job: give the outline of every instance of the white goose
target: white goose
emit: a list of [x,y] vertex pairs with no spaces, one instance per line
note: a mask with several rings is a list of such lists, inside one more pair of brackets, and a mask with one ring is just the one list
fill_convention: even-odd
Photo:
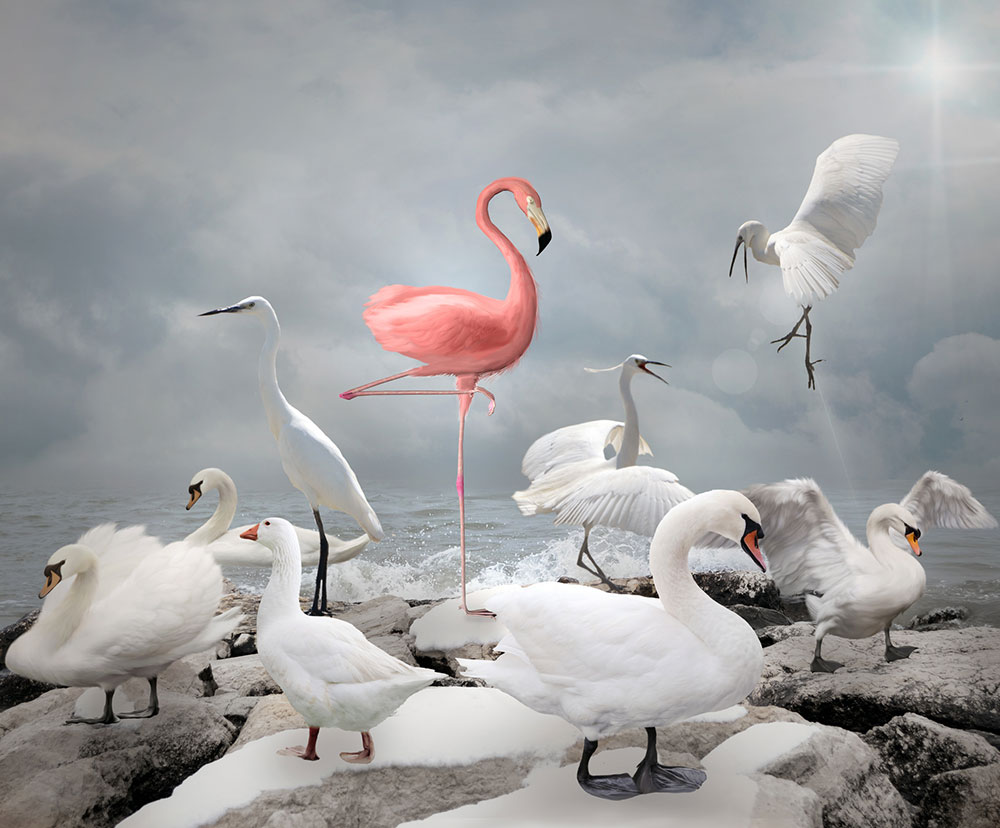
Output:
[[317,760],[316,743],[320,727],[333,727],[362,732],[362,751],[339,754],[346,762],[369,763],[375,755],[370,730],[393,713],[411,695],[444,675],[431,670],[405,664],[369,642],[356,627],[339,619],[304,615],[299,607],[300,553],[294,526],[282,518],[270,518],[248,529],[242,537],[263,544],[274,553],[271,577],[261,599],[257,617],[257,648],[263,665],[310,727],[308,744],[279,751],[308,760]]
[[355,519],[371,539],[378,542],[384,535],[377,515],[369,504],[354,472],[338,447],[310,418],[288,403],[277,382],[276,362],[280,332],[278,318],[271,304],[263,297],[251,296],[234,305],[205,312],[199,316],[222,314],[242,314],[256,318],[265,327],[265,339],[258,361],[259,388],[268,425],[276,441],[283,469],[292,485],[305,495],[310,505],[318,531],[320,550],[316,584],[311,614],[325,614],[327,610],[327,583],[328,547],[319,508],[323,506],[345,512]]
[[917,542],[922,530],[936,525],[952,528],[992,528],[998,523],[967,488],[937,471],[927,471],[899,504],[882,504],[873,510],[866,524],[868,547],[859,542],[841,521],[813,479],[794,479],[753,486],[743,491],[757,507],[768,530],[767,556],[771,575],[784,596],[804,594],[807,607],[816,624],[812,672],[833,672],[843,664],[821,658],[822,643],[827,634],[856,639],[884,632],[886,661],[907,658],[916,648],[893,646],[889,629],[894,618],[923,596],[926,580],[922,565],[907,551],[896,545],[889,533],[893,530],[906,538],[915,556],[922,554]]
[[78,542],[56,550],[45,567],[46,583],[38,597],[47,597],[35,625],[11,644],[5,662],[13,672],[39,681],[68,686],[100,686],[106,694],[102,717],[69,719],[68,723],[115,723],[112,701],[115,688],[133,675],[147,678],[151,690],[146,710],[119,714],[123,717],[152,717],[159,711],[155,677],[177,658],[205,650],[233,630],[242,618],[236,608],[215,616],[223,586],[220,568],[202,548],[180,542],[164,546],[140,526],[117,530],[114,524],[103,524],[85,533]]
[[[201,527],[184,538],[188,543],[205,546],[219,565],[271,567],[272,553],[262,545],[241,540],[239,536],[249,528],[249,524],[233,529],[229,528],[236,513],[237,501],[237,490],[232,478],[220,469],[212,467],[201,470],[192,477],[188,490],[190,498],[185,509],[190,510],[203,495],[213,490],[218,490],[219,500],[214,513]],[[345,542],[336,536],[325,532],[329,548],[328,564],[342,563],[356,556],[366,547],[370,540],[367,533]],[[320,552],[318,531],[294,526],[299,541],[303,566],[318,565]]]
[[[581,585],[545,583],[499,593],[485,602],[510,632],[495,647],[504,654],[496,661],[459,659],[466,675],[483,679],[537,711],[560,716],[580,729],[586,739],[576,778],[584,791],[615,800],[653,791],[693,791],[705,780],[704,772],[687,768],[667,768],[657,764],[655,727],[733,705],[755,688],[764,661],[757,635],[743,619],[713,601],[696,584],[687,566],[689,548],[709,530],[738,543],[762,570],[765,566],[757,543],[763,536],[756,507],[739,492],[717,490],[699,494],[673,508],[661,521],[650,544],[650,565],[659,599],[612,594]],[[601,738],[639,725],[647,729],[648,752],[634,775],[591,776],[588,763]]]
[[[530,446],[522,461],[522,472],[531,482],[530,488],[514,493],[513,497],[523,515],[557,512],[556,524],[574,524],[584,526],[584,536],[576,564],[594,575],[616,592],[620,590],[607,577],[590,553],[588,543],[592,528],[598,525],[623,529],[651,537],[664,513],[693,495],[672,472],[651,466],[636,466],[639,454],[653,454],[639,431],[637,409],[631,393],[631,379],[641,372],[667,382],[647,368],[649,364],[669,366],[634,353],[617,366],[607,369],[584,369],[591,372],[621,370],[619,386],[625,412],[625,422],[599,420],[563,427],[540,437]],[[604,450],[610,444],[618,453],[605,459]],[[589,559],[593,570],[584,563],[584,555]]]

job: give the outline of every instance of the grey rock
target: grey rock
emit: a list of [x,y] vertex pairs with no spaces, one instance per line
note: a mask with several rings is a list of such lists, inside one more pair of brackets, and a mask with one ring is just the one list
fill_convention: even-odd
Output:
[[734,604],[727,607],[733,612],[740,616],[755,630],[767,627],[790,625],[792,621],[782,612],[771,608],[752,605]]
[[239,696],[259,696],[280,693],[281,689],[268,674],[261,661],[258,654],[244,656],[212,661],[209,665],[212,679],[216,686],[215,693],[224,694],[232,693]]
[[787,638],[797,636],[813,636],[815,626],[809,621],[797,621],[790,624],[760,627],[755,630],[762,647],[768,647]]
[[286,730],[308,727],[303,718],[294,709],[283,694],[266,696],[259,699],[247,716],[238,736],[230,747],[229,752],[236,751],[249,742]]
[[[657,743],[660,748],[690,753],[701,759],[717,746],[732,736],[757,724],[779,721],[804,722],[803,717],[794,712],[777,707],[744,705],[747,711],[745,716],[725,722],[680,722],[664,727],[657,728]],[[636,741],[636,745],[643,746],[645,741]]]
[[372,635],[367,638],[373,644],[394,657],[408,664],[418,666],[412,648],[413,636],[396,634],[389,634],[385,635]]
[[240,656],[254,654],[257,652],[256,645],[256,636],[249,633],[245,632],[238,634],[230,645],[230,650],[231,656]]
[[882,769],[880,757],[855,734],[838,728],[819,726],[819,730],[803,743],[760,768],[759,772],[795,782],[814,791],[822,802],[824,828],[855,828],[859,825],[874,828],[909,828],[911,821],[908,806]]
[[882,637],[854,641],[829,636],[824,644],[823,656],[846,664],[834,674],[810,673],[809,667],[813,654],[813,639],[795,635],[765,648],[763,676],[749,699],[753,704],[771,704],[800,712],[807,719],[863,732],[887,722],[894,717],[911,711],[956,728],[973,728],[1000,734],[1000,628],[973,627],[957,630],[894,633],[894,643],[919,647],[908,659],[885,663]]
[[921,828],[996,828],[1000,823],[1000,764],[995,764],[941,773],[933,777],[928,781],[921,811],[916,824]]
[[177,784],[204,764],[221,756],[235,736],[235,728],[203,701],[167,691],[161,694],[161,714],[151,719],[122,720],[110,726],[64,725],[81,690],[62,688],[5,713],[0,728],[0,794],[4,824],[21,828],[83,826],[94,828],[112,826],[144,804],[168,794]]
[[922,630],[957,628],[969,618],[969,611],[966,607],[955,606],[938,608],[912,618],[906,626],[907,629]]
[[754,774],[750,776],[758,786],[758,792],[749,824],[761,828],[823,828],[823,802],[813,790],[790,781],[763,774]]
[[713,571],[692,573],[697,584],[715,601],[726,606],[739,605],[753,605],[781,611],[781,604],[779,592],[773,580],[759,572],[747,570]]
[[335,615],[353,625],[369,638],[397,633],[408,633],[411,621],[409,605],[402,599],[392,595],[385,595],[359,604],[349,606]]
[[947,727],[917,714],[908,713],[894,718],[884,725],[871,730],[862,738],[882,756],[891,782],[911,803],[918,804],[924,795],[926,784],[931,777],[944,772],[1000,762],[1000,753],[982,737],[963,731]]

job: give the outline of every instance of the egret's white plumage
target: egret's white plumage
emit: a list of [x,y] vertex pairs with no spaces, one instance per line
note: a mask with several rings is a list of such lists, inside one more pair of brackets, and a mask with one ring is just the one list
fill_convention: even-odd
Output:
[[[839,286],[839,276],[854,265],[856,251],[874,230],[882,201],[882,186],[893,166],[899,147],[897,140],[879,136],[852,134],[836,140],[818,157],[808,190],[796,214],[787,227],[772,233],[759,221],[747,221],[740,227],[730,270],[730,276],[741,244],[749,247],[758,261],[780,266],[785,292],[804,308],[802,317],[788,336],[773,342],[782,342],[780,349],[795,336],[803,320],[807,326],[807,350],[806,363],[812,388],[814,384],[809,352],[811,326],[807,315],[815,302],[828,296]],[[744,247],[744,265],[746,271],[746,251]]]
[[360,754],[340,754],[348,761],[372,761],[372,743],[368,731],[393,713],[411,695],[444,675],[429,669],[411,666],[391,656],[371,643],[352,625],[339,619],[306,616],[299,608],[300,556],[297,536],[290,522],[280,518],[269,518],[247,531],[246,536],[268,547],[273,554],[272,574],[261,599],[257,619],[257,647],[262,663],[310,728],[310,746],[306,749],[289,751],[308,759],[315,759],[315,741],[320,727],[333,727],[362,732],[364,749]]
[[[691,497],[693,493],[679,482],[677,476],[667,470],[636,464],[639,454],[653,454],[639,432],[637,411],[631,392],[631,379],[640,372],[662,379],[647,368],[648,364],[661,365],[635,353],[614,369],[621,368],[619,385],[626,416],[625,422],[597,420],[564,427],[538,438],[529,448],[522,461],[522,472],[532,481],[528,489],[516,492],[512,495],[523,515],[557,512],[556,524],[583,525],[584,537],[577,564],[611,585],[588,551],[589,533],[597,525],[623,529],[648,536],[652,535],[664,514],[675,505]],[[609,444],[617,451],[614,456],[605,459],[604,450]],[[591,560],[594,570],[582,563],[584,554]]]
[[701,713],[723,709],[743,699],[755,687],[764,661],[757,636],[742,618],[711,600],[695,583],[686,564],[692,542],[711,529],[740,544],[763,569],[756,540],[761,534],[757,509],[742,493],[716,490],[697,495],[673,508],[660,522],[650,545],[650,566],[659,599],[610,594],[582,585],[547,583],[497,593],[485,602],[509,632],[495,647],[504,654],[496,661],[458,659],[467,675],[483,679],[540,712],[558,715],[578,727],[588,740],[597,740],[627,728],[660,726]]
[[[216,509],[204,524],[185,538],[187,542],[197,545],[204,545],[220,565],[271,567],[272,553],[261,544],[241,539],[240,535],[250,528],[249,524],[233,529],[229,528],[236,513],[237,503],[237,490],[232,478],[223,470],[212,467],[201,470],[193,476],[189,485],[190,499],[186,507],[189,511],[203,495],[213,490],[218,491],[219,499]],[[370,539],[366,533],[346,542],[326,532],[329,551],[328,563],[337,564],[352,559],[366,547]],[[317,531],[293,525],[299,542],[303,567],[318,564],[320,551],[319,535]]]
[[884,631],[888,658],[894,661],[906,648],[893,648],[888,631],[893,619],[923,595],[926,580],[924,570],[915,557],[895,543],[889,530],[913,537],[910,548],[919,555],[919,531],[936,525],[967,528],[992,528],[998,524],[968,489],[940,472],[928,471],[921,477],[900,504],[884,504],[874,509],[866,525],[868,547],[858,541],[841,521],[813,479],[793,479],[750,487],[743,492],[758,507],[768,534],[766,548],[770,574],[784,595],[804,594],[810,613],[817,625],[815,635],[817,639],[815,669],[824,670],[837,662],[825,662],[820,656],[822,640],[828,634],[861,639]]
[[49,559],[46,571],[45,603],[35,625],[10,646],[5,662],[12,671],[36,680],[68,686],[100,686],[106,693],[105,711],[101,719],[80,721],[114,722],[110,701],[116,686],[134,675],[150,680],[150,707],[142,714],[153,715],[158,711],[154,677],[178,658],[207,649],[233,630],[242,617],[235,608],[216,616],[223,589],[221,570],[204,548],[181,541],[165,546],[139,526],[118,530],[114,524],[104,524],[85,532],[77,543],[60,548]]
[[339,449],[313,421],[289,404],[279,388],[276,375],[276,358],[280,333],[278,319],[271,304],[261,296],[251,296],[234,305],[206,312],[202,316],[224,313],[240,313],[252,315],[264,325],[266,336],[259,360],[259,383],[262,401],[269,427],[277,443],[283,469],[293,486],[303,492],[310,504],[316,523],[321,546],[313,613],[326,611],[326,569],[328,552],[319,507],[323,506],[347,513],[357,521],[371,539],[377,541],[383,537],[381,524],[365,496],[354,472]]

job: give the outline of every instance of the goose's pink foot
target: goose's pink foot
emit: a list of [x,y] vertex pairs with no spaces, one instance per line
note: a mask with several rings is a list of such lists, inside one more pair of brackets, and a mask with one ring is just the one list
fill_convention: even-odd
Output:
[[340,757],[345,761],[350,763],[367,764],[373,760],[374,756],[373,741],[369,732],[366,731],[361,733],[362,739],[362,750],[355,752],[341,752]]
[[308,742],[306,746],[294,746],[285,748],[277,751],[278,755],[288,755],[295,756],[308,761],[315,761],[320,758],[317,754],[315,750],[319,729],[310,727]]

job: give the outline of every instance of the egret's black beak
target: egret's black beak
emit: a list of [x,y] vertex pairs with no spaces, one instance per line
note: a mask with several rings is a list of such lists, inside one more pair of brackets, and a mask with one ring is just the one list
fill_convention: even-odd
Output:
[[544,250],[551,240],[552,235],[550,229],[546,228],[538,237],[539,246],[537,256]]
[[665,379],[647,368],[649,364],[667,367],[673,367],[668,364],[656,361],[648,360],[640,366],[641,370],[662,381],[666,384],[670,384]]
[[746,245],[741,237],[737,241],[730,267],[729,276],[731,278],[737,255],[742,244],[743,247],[744,257],[744,265],[746,281],[748,284],[748,270]]
[[230,307],[215,309],[200,314],[197,316],[204,316],[213,315],[221,313],[236,313],[243,309],[238,305],[230,306]]

